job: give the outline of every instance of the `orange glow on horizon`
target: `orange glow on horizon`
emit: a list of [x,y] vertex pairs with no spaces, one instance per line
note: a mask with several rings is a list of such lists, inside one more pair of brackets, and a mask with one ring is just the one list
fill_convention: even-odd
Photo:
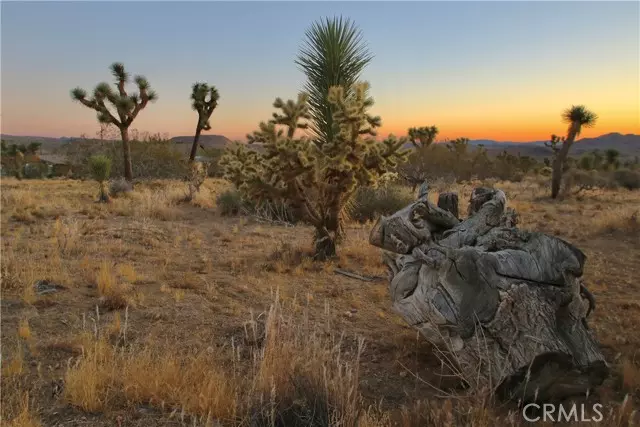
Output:
[[[408,128],[436,125],[440,132],[436,140],[452,139],[464,137],[474,140],[480,139],[521,142],[548,140],[551,134],[566,135],[567,124],[563,123],[557,108],[542,109],[542,115],[518,114],[514,117],[507,114],[486,114],[486,110],[474,115],[474,110],[458,112],[453,116],[449,111],[420,113],[418,108],[407,112],[381,109],[375,112],[381,115],[383,125],[378,131],[378,138],[385,138],[390,134],[405,136]],[[80,106],[72,104],[58,110],[58,116],[52,117],[44,114],[34,118],[33,111],[16,108],[2,112],[2,133],[10,135],[56,137],[77,137],[83,134],[93,138],[99,128],[95,115]],[[167,133],[171,136],[190,136],[194,135],[193,114],[189,111],[169,109],[162,111],[144,111],[131,128],[152,133]],[[600,114],[594,128],[583,128],[581,138],[589,138],[611,133],[640,134],[640,115],[634,105],[620,110],[597,105],[592,109]],[[268,118],[261,110],[251,115],[258,118],[244,116],[235,112],[225,112],[212,119],[212,129],[202,135],[222,135],[232,140],[246,141],[246,134],[256,129],[261,117]]]

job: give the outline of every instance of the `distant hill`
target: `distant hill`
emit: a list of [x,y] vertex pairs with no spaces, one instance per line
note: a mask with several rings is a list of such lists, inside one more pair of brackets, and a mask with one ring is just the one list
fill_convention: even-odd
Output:
[[[224,136],[220,135],[201,135],[198,141],[200,145],[206,149],[215,148],[220,149],[224,149],[228,145],[232,144],[232,141]],[[171,141],[176,144],[180,151],[188,152],[191,148],[193,141],[194,136],[177,136],[172,138],[171,137]]]
[[[571,150],[571,155],[578,156],[590,151],[597,150],[604,151],[608,149],[615,149],[620,152],[621,157],[631,157],[640,155],[640,135],[630,134],[610,133],[593,138],[585,138],[577,140]],[[524,156],[529,156],[538,158],[550,156],[552,153],[550,149],[544,145],[545,141],[526,142],[522,143],[505,141],[485,140],[474,140],[469,143],[474,146],[484,145],[489,154],[495,155],[505,151],[514,155],[519,153]]]
[[[613,148],[619,151],[622,157],[640,156],[640,135],[632,134],[609,133],[598,137],[579,139],[572,148],[571,155],[576,156],[596,149],[602,151]],[[501,141],[482,139],[484,140],[470,140],[470,146],[484,145],[490,155],[496,155],[504,151],[516,155],[531,156],[537,158],[547,157],[551,155],[551,150],[544,146],[544,141],[521,142]],[[26,144],[30,142],[42,142],[42,152],[50,153],[57,152],[62,147],[81,138],[65,137],[58,138],[35,136],[19,136],[0,134],[1,138],[9,143]],[[234,142],[222,135],[201,135],[199,142],[204,148],[217,148],[222,149]],[[177,136],[170,139],[176,145],[179,150],[188,153],[191,147],[193,136]]]

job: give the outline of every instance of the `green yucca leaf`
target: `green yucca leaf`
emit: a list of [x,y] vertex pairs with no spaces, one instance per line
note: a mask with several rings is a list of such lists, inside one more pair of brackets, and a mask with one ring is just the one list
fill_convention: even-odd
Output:
[[89,158],[89,165],[92,177],[95,181],[102,182],[108,180],[110,176],[111,172],[111,159],[104,155],[95,155]]

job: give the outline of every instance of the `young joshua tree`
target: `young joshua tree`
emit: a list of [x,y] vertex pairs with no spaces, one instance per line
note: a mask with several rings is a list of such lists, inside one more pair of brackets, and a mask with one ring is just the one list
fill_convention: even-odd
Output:
[[[125,86],[129,81],[129,75],[126,71],[123,64],[116,62],[109,67],[115,80],[116,90],[112,89],[108,83],[102,82],[96,86],[91,97],[87,99],[87,93],[84,89],[77,87],[71,91],[72,98],[97,112],[97,118],[100,123],[107,123],[115,125],[120,131],[122,141],[125,179],[131,183],[133,179],[129,134],[129,128],[142,109],[146,107],[148,103],[157,100],[157,93],[152,90],[146,78],[142,76],[135,76],[133,80],[138,88],[138,93],[127,94]],[[115,116],[107,106],[107,101],[115,111]]]
[[104,155],[94,155],[89,160],[89,164],[92,178],[98,182],[100,190],[98,202],[106,203],[109,202],[109,196],[106,190],[106,181],[109,179],[111,171],[111,159]]
[[568,157],[569,151],[576,138],[580,133],[583,127],[590,127],[594,126],[598,118],[596,114],[590,111],[584,105],[573,106],[565,110],[562,115],[563,121],[568,123],[567,137],[563,139],[556,138],[555,143],[552,137],[552,146],[561,143],[561,147],[556,151],[553,161],[552,184],[551,183],[552,198],[557,198],[561,184],[563,169]]
[[192,85],[192,92],[191,97],[192,103],[192,107],[198,114],[198,120],[192,148],[190,153],[189,162],[193,162],[196,156],[200,135],[203,130],[207,131],[211,129],[210,118],[218,104],[219,94],[215,86],[210,86],[206,83],[196,83]]

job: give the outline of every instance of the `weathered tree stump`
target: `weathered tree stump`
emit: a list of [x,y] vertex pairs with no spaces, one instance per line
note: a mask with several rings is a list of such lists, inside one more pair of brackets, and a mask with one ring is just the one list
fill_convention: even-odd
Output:
[[578,248],[554,236],[516,229],[517,217],[512,209],[505,211],[506,195],[500,190],[476,187],[471,196],[468,218],[461,222],[450,212],[421,199],[388,217],[381,217],[370,233],[370,243],[386,250],[384,258],[390,270],[390,292],[395,310],[433,344],[448,351],[461,377],[474,389],[488,388],[504,399],[526,402],[554,400],[585,393],[602,383],[609,371],[598,344],[586,323],[586,318],[593,307],[593,298],[580,281],[586,257]]
[[459,217],[458,194],[454,192],[445,192],[439,194],[437,206],[440,208],[450,212],[457,218]]

